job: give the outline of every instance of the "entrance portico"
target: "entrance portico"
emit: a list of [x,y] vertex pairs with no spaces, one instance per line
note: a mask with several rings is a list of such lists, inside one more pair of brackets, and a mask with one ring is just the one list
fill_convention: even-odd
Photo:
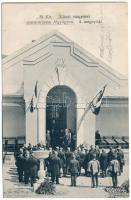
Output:
[[[74,146],[77,146],[84,143],[89,145],[94,144],[95,144],[95,127],[96,117],[89,111],[82,122],[78,130],[78,125],[84,113],[85,109],[87,105],[84,103],[80,102],[81,98],[77,95],[71,87],[64,85],[60,86],[57,85],[51,88],[45,96],[42,91],[40,95],[37,109],[35,109],[33,113],[28,112],[27,114],[26,112],[26,122],[32,125],[31,126],[31,127],[27,125],[26,128],[26,143],[32,142],[30,143],[35,144],[39,142],[43,143],[41,144],[46,144],[46,132],[49,128],[49,131],[53,126],[53,122],[56,123],[55,125],[58,130],[59,133],[60,129],[64,129],[67,128],[71,130],[73,134],[73,138],[77,140],[74,141]],[[65,90],[64,89],[71,91],[72,95],[72,98],[67,98],[70,96],[65,96],[64,102],[62,103],[71,103],[71,105],[67,106],[63,106],[61,102],[61,99],[59,99],[59,107],[58,105],[57,98],[52,100],[54,104],[52,111],[51,107],[50,102],[51,104],[52,99],[50,99],[50,94],[53,89],[55,90],[57,88],[61,90],[61,95],[63,94]],[[60,119],[54,120],[51,115],[57,115],[61,114]],[[60,113],[56,110],[61,108],[61,112],[65,112],[60,114]],[[30,130],[32,129],[33,134],[30,137]],[[42,103],[40,99],[44,99]],[[57,142],[59,138],[56,137]],[[56,117],[58,116],[53,116]]]
[[[62,122],[59,121],[60,126],[69,128],[75,132],[77,141],[76,140],[77,145],[84,143],[91,145],[95,143],[95,133],[96,129],[100,130],[101,135],[106,136],[123,136],[123,134],[128,137],[128,80],[125,76],[121,76],[110,67],[88,52],[83,49],[68,38],[59,32],[53,31],[20,50],[3,59],[3,137],[22,137],[26,138],[26,143],[31,143],[35,145],[39,142],[46,144],[46,131],[49,126],[49,113],[47,107],[49,108],[49,102],[47,102],[47,96],[54,87],[61,87],[64,92],[64,87],[68,87],[76,95],[75,110],[72,111],[73,107],[70,107],[70,111],[66,110],[66,108],[62,108],[63,111],[65,109],[64,114],[61,118]],[[104,94],[104,99],[99,116],[96,117],[90,110],[83,118],[84,112],[95,95],[95,94],[99,92],[106,83],[108,85]],[[33,113],[29,108],[34,91],[36,81],[38,81],[37,90],[38,97],[37,98],[37,106]]]

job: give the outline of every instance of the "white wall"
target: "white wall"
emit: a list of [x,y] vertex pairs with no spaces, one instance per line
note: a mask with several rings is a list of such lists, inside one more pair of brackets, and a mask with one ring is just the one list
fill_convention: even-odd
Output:
[[96,131],[98,128],[99,132],[100,130],[101,136],[116,136],[120,137],[125,136],[129,136],[128,114],[128,107],[102,107],[100,112],[96,119]]
[[19,106],[15,107],[7,106],[5,107],[4,105],[3,110],[3,137],[14,137],[25,136],[25,119],[24,110]]

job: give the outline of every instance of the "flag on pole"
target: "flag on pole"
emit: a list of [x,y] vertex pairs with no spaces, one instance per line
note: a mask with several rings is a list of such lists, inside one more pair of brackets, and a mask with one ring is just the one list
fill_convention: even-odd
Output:
[[100,111],[102,100],[103,95],[106,87],[108,85],[106,85],[101,89],[103,90],[100,90],[98,94],[95,96],[90,105],[90,106],[92,113],[95,113],[93,114],[98,115]]
[[35,110],[37,103],[37,86],[38,82],[37,80],[35,86],[34,90],[33,95],[31,99],[30,106],[30,112],[33,112]]
[[99,114],[102,101],[102,99],[105,89],[107,85],[106,85],[102,88],[103,89],[98,92],[100,93],[97,93],[97,94],[92,100],[89,104],[88,102],[88,106],[86,107],[84,112],[82,116],[78,122],[78,124],[77,131],[78,131],[82,123],[82,122],[84,119],[89,110],[91,109],[92,113],[96,115],[98,115]]

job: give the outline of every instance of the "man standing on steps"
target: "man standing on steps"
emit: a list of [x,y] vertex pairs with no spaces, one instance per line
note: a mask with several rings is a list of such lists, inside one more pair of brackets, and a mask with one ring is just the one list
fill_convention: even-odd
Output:
[[76,159],[74,154],[72,154],[72,159],[70,161],[70,166],[71,180],[71,186],[76,186],[76,179],[78,175],[79,171],[79,161],[77,160]]

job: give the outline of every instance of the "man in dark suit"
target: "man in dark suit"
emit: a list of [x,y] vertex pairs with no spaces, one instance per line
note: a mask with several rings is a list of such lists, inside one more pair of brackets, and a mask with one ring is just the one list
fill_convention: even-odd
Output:
[[33,185],[36,181],[36,179],[38,176],[38,171],[40,167],[40,161],[32,155],[31,155],[28,161],[28,166],[30,171],[30,175],[31,185],[32,187]]
[[88,164],[90,160],[89,156],[89,152],[88,149],[85,149],[85,158],[83,163],[83,167],[85,170],[85,175],[88,176],[89,176],[88,169],[87,171],[88,167]]
[[106,173],[108,165],[108,156],[105,150],[103,149],[102,148],[102,152],[100,156],[100,167],[102,171],[102,176],[103,178],[106,177]]
[[76,186],[76,179],[78,175],[79,171],[79,161],[77,160],[76,159],[74,154],[72,154],[72,159],[70,161],[70,166],[71,180],[71,186]]
[[38,171],[40,166],[40,163],[38,159],[37,159],[32,155],[31,155],[29,151],[26,151],[25,155],[24,164],[24,178],[25,184],[28,184],[29,182],[29,177],[31,181],[31,185],[32,187],[35,182],[38,175]]
[[70,147],[68,147],[66,153],[65,151],[66,163],[66,174],[69,174],[69,172],[70,168],[69,170],[70,161],[72,158],[72,153],[70,149]]
[[30,171],[28,164],[28,161],[30,157],[30,155],[29,151],[25,150],[27,151],[24,151],[24,158],[23,162],[24,172],[24,183],[27,184],[29,183]]
[[46,158],[45,158],[44,162],[45,160],[45,165],[44,165],[46,172],[46,176],[51,177],[51,172],[52,168],[51,164],[52,160],[52,152],[49,152],[49,156]]
[[108,166],[112,160],[114,156],[114,148],[113,150],[112,146],[110,146],[108,154]]
[[66,174],[66,159],[64,151],[63,153],[63,149],[61,146],[60,149],[58,153],[58,156],[60,159],[62,170],[63,175],[65,178]]
[[19,182],[22,182],[23,180],[24,167],[23,163],[24,165],[24,161],[23,152],[20,152],[19,157],[18,155],[17,159],[15,163],[17,167],[17,171],[19,176]]
[[95,146],[93,145],[91,145],[89,152],[89,160],[92,160],[94,158],[94,154],[96,154]]
[[53,183],[56,182],[56,184],[59,184],[59,179],[60,175],[61,165],[60,158],[58,157],[58,153],[54,151],[52,152],[51,167],[51,180]]
[[101,143],[101,137],[98,129],[95,134],[95,143],[96,145],[100,145]]

